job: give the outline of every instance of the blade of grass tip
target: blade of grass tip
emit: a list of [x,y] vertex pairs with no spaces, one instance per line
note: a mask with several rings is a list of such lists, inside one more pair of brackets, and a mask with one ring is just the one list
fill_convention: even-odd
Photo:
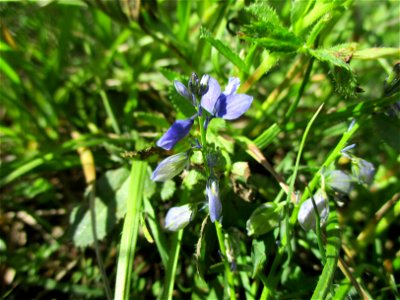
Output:
[[142,203],[144,185],[147,174],[147,163],[143,161],[133,161],[132,164],[130,176],[130,181],[129,192],[127,202],[127,211],[124,222],[118,259],[117,266],[116,285],[114,297],[115,300],[125,300],[130,299],[130,292],[132,268],[134,257],[137,238],[139,227],[140,212]]
[[171,300],[172,298],[173,291],[176,274],[176,271],[178,263],[178,259],[180,251],[181,246],[181,242],[183,234],[183,229],[175,232],[173,237],[171,246],[169,254],[168,264],[166,269],[166,273],[164,287],[163,291],[162,296],[159,300]]
[[297,176],[300,160],[305,144],[305,142],[311,127],[324,105],[325,104],[321,104],[307,125],[302,137],[300,144],[299,150],[297,154],[294,170],[289,185],[289,190],[287,194],[286,204],[285,209],[285,235],[282,241],[283,245],[287,245],[288,254],[288,258],[287,263],[289,263],[292,257],[291,240],[291,236],[290,234],[291,230],[289,212],[289,207],[292,193],[293,193],[295,181]]
[[[100,247],[98,242],[97,233],[96,215],[95,211],[96,179],[95,163],[94,160],[93,155],[89,148],[85,147],[78,147],[77,151],[78,151],[84,174],[85,180],[88,186],[89,190],[89,204],[91,220],[92,231],[96,256],[105,290],[106,294],[108,300],[112,300],[112,294],[109,281],[107,277],[103,261],[101,255]],[[80,134],[75,131],[71,133],[72,139],[80,139]]]

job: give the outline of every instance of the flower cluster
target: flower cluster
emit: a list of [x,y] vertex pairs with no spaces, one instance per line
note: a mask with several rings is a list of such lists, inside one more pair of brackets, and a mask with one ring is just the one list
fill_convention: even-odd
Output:
[[[334,170],[323,174],[323,181],[322,188],[313,198],[321,218],[321,225],[325,222],[329,214],[328,197],[325,192],[325,183],[328,190],[334,191],[339,198],[344,195],[349,195],[354,187],[354,183],[358,182],[359,184],[363,184],[368,186],[372,184],[376,170],[373,164],[350,153],[350,150],[356,146],[354,144],[344,148],[340,153],[351,160],[351,167],[352,175],[342,170]],[[303,229],[308,230],[315,230],[316,212],[311,198],[304,201],[301,206],[298,216],[298,220]]]
[[[226,120],[233,120],[242,116],[249,108],[254,98],[245,94],[236,94],[240,84],[240,79],[234,77],[230,78],[225,90],[221,92],[221,88],[216,79],[208,75],[203,75],[200,80],[194,72],[190,78],[187,87],[179,81],[175,81],[174,85],[177,92],[195,107],[196,113],[188,119],[180,120],[176,120],[157,142],[156,145],[166,150],[171,150],[182,139],[188,135],[196,119],[198,119],[201,130],[206,131],[210,122],[214,118],[222,118]],[[213,159],[207,159],[213,155],[209,155],[204,135],[200,142],[196,138],[194,148],[171,156],[161,161],[152,174],[151,179],[154,181],[165,181],[172,178],[180,173],[188,165],[191,151],[194,149],[202,151],[208,165],[207,171],[208,179],[206,185],[205,192],[208,203],[211,222],[221,219],[222,206],[219,194],[219,183],[213,169],[214,166]],[[182,206],[172,208],[168,211],[166,221],[166,228],[173,231],[178,230],[187,225],[192,218],[194,213],[192,206],[187,204]]]

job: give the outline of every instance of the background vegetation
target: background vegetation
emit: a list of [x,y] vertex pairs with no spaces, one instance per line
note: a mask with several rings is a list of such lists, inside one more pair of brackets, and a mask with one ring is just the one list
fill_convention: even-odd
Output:
[[[399,299],[400,258],[399,217],[400,112],[396,104],[399,94],[400,5],[398,1],[224,1],[117,1],[43,0],[0,3],[1,29],[0,51],[1,97],[1,166],[0,267],[2,299],[103,299],[121,285],[128,289],[119,296],[134,299],[222,299],[227,297],[241,299],[300,299],[333,297],[337,299]],[[168,208],[184,203],[206,203],[204,194],[205,178],[200,156],[193,155],[190,169],[181,176],[161,184],[150,182],[149,177],[159,161],[170,154],[155,148],[155,142],[176,119],[184,119],[192,113],[190,105],[174,91],[173,80],[187,81],[192,72],[214,76],[224,86],[230,76],[240,77],[242,84],[239,90],[255,97],[252,106],[245,116],[232,124],[218,119],[210,125],[208,140],[217,147],[223,157],[219,171],[223,218],[222,222],[227,254],[219,251],[215,230],[208,220],[206,206],[202,205],[190,224],[176,234],[163,230],[164,218]],[[350,160],[340,155],[342,148],[355,142],[353,154],[374,164],[377,173],[371,186],[356,184],[349,196],[328,191],[332,214],[318,237],[326,237],[321,253],[315,232],[302,230],[296,219],[300,203],[321,186],[321,170],[351,170]],[[264,232],[251,232],[246,224],[256,208],[263,203],[287,203],[284,209],[263,215],[256,223]],[[225,259],[231,264],[235,293],[227,291],[222,263]],[[183,140],[174,152],[187,149],[190,145]],[[130,250],[131,255],[121,255],[120,248]],[[136,248],[131,246],[137,231]],[[289,187],[289,197],[281,187]],[[290,191],[296,195],[292,204]]]

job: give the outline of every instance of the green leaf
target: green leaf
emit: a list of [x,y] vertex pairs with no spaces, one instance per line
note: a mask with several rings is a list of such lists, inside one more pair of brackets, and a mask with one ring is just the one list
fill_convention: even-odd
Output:
[[356,78],[351,69],[349,63],[352,56],[356,49],[356,43],[352,43],[350,44],[345,44],[336,46],[331,48],[317,49],[307,49],[307,52],[318,60],[323,62],[327,62],[330,66],[335,84],[336,91],[343,96],[348,97],[354,97],[356,90],[357,82]]
[[201,26],[200,31],[200,38],[204,39],[208,42],[215,48],[219,51],[218,52],[228,59],[228,60],[236,66],[242,71],[247,72],[248,68],[245,62],[235,53],[231,50],[231,48],[219,40],[212,37],[210,32],[205,28]]
[[127,205],[127,213],[125,219],[121,237],[121,243],[119,251],[117,268],[116,283],[114,299],[130,299],[130,290],[133,264],[136,244],[139,228],[140,213],[142,209],[143,193],[145,182],[148,174],[147,171],[147,163],[140,161],[133,161],[129,178],[129,191],[126,199]]
[[275,11],[263,2],[254,4],[247,8],[248,13],[251,15],[253,20],[248,24],[243,26],[243,30],[240,34],[240,37],[251,42],[253,42],[269,50],[279,52],[294,52],[302,46],[302,41],[292,32],[289,29],[282,25],[280,20]]
[[161,195],[161,199],[164,201],[171,199],[176,189],[176,186],[174,181],[172,180],[168,180],[163,183],[160,195]]
[[21,83],[20,77],[19,76],[17,72],[4,60],[0,57],[0,70],[14,83],[20,85]]
[[353,57],[354,59],[367,60],[375,60],[379,58],[387,57],[391,57],[392,56],[395,58],[400,59],[400,48],[396,48],[384,47],[380,48],[376,47],[377,48],[371,48],[360,50],[354,52]]
[[384,114],[377,114],[373,115],[372,119],[374,131],[376,135],[377,141],[381,140],[385,143],[389,145],[398,152],[400,152],[400,136],[399,132],[400,128],[400,119],[394,116],[390,117]]
[[252,278],[254,278],[258,271],[266,261],[266,255],[265,253],[267,249],[264,243],[264,241],[258,241],[257,239],[253,239],[252,244],[252,249],[251,256],[253,265],[253,269]]
[[[96,182],[97,195],[95,199],[96,227],[98,239],[104,238],[108,232],[110,232],[114,226],[117,220],[123,217],[126,211],[126,198],[128,193],[129,183],[129,171],[124,168],[108,171]],[[92,226],[90,212],[85,204],[81,204],[74,208],[71,214],[70,219],[72,235],[72,238],[76,246],[83,247],[91,245],[94,241],[92,233]]]
[[250,237],[252,235],[259,236],[268,232],[272,230],[279,225],[281,217],[281,212],[284,206],[282,203],[278,204],[272,202],[263,204],[253,211],[250,217],[247,221],[246,225],[247,233]]

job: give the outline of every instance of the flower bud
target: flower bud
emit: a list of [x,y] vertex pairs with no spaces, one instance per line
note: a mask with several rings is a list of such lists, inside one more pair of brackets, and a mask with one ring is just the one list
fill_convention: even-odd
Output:
[[214,224],[215,220],[219,220],[221,216],[222,210],[222,205],[219,196],[219,188],[218,181],[214,178],[210,178],[207,183],[206,188],[206,194],[208,199],[210,218]]
[[187,224],[191,221],[194,214],[194,210],[193,210],[191,205],[190,204],[186,204],[186,205],[174,207],[170,208],[167,213],[165,221],[165,228],[168,230],[173,231],[177,231],[187,226]]
[[[298,221],[304,230],[308,231],[311,230],[315,230],[316,222],[316,215],[313,203],[311,197],[303,202],[300,208],[298,215]],[[323,195],[321,191],[320,191],[315,194],[313,198],[319,214],[320,218],[321,226],[325,223],[328,217],[329,213],[329,203],[327,199]]]
[[162,182],[171,179],[180,173],[186,166],[189,160],[188,152],[182,152],[168,157],[159,163],[159,164],[152,174],[151,180],[156,181]]
[[200,81],[199,92],[199,96],[201,96],[207,92],[208,90],[208,83],[210,79],[210,76],[206,74],[204,75],[203,75]]
[[188,85],[189,89],[192,94],[196,95],[198,94],[199,84],[199,80],[197,74],[194,72],[193,72],[189,80]]
[[359,181],[359,183],[363,184],[371,185],[373,181],[376,170],[373,164],[363,159],[357,158],[353,158],[352,161],[352,170],[353,174]]
[[326,184],[331,188],[337,192],[344,194],[349,194],[353,188],[354,185],[353,178],[349,175],[343,171],[339,170],[335,170],[331,172],[326,176]]

